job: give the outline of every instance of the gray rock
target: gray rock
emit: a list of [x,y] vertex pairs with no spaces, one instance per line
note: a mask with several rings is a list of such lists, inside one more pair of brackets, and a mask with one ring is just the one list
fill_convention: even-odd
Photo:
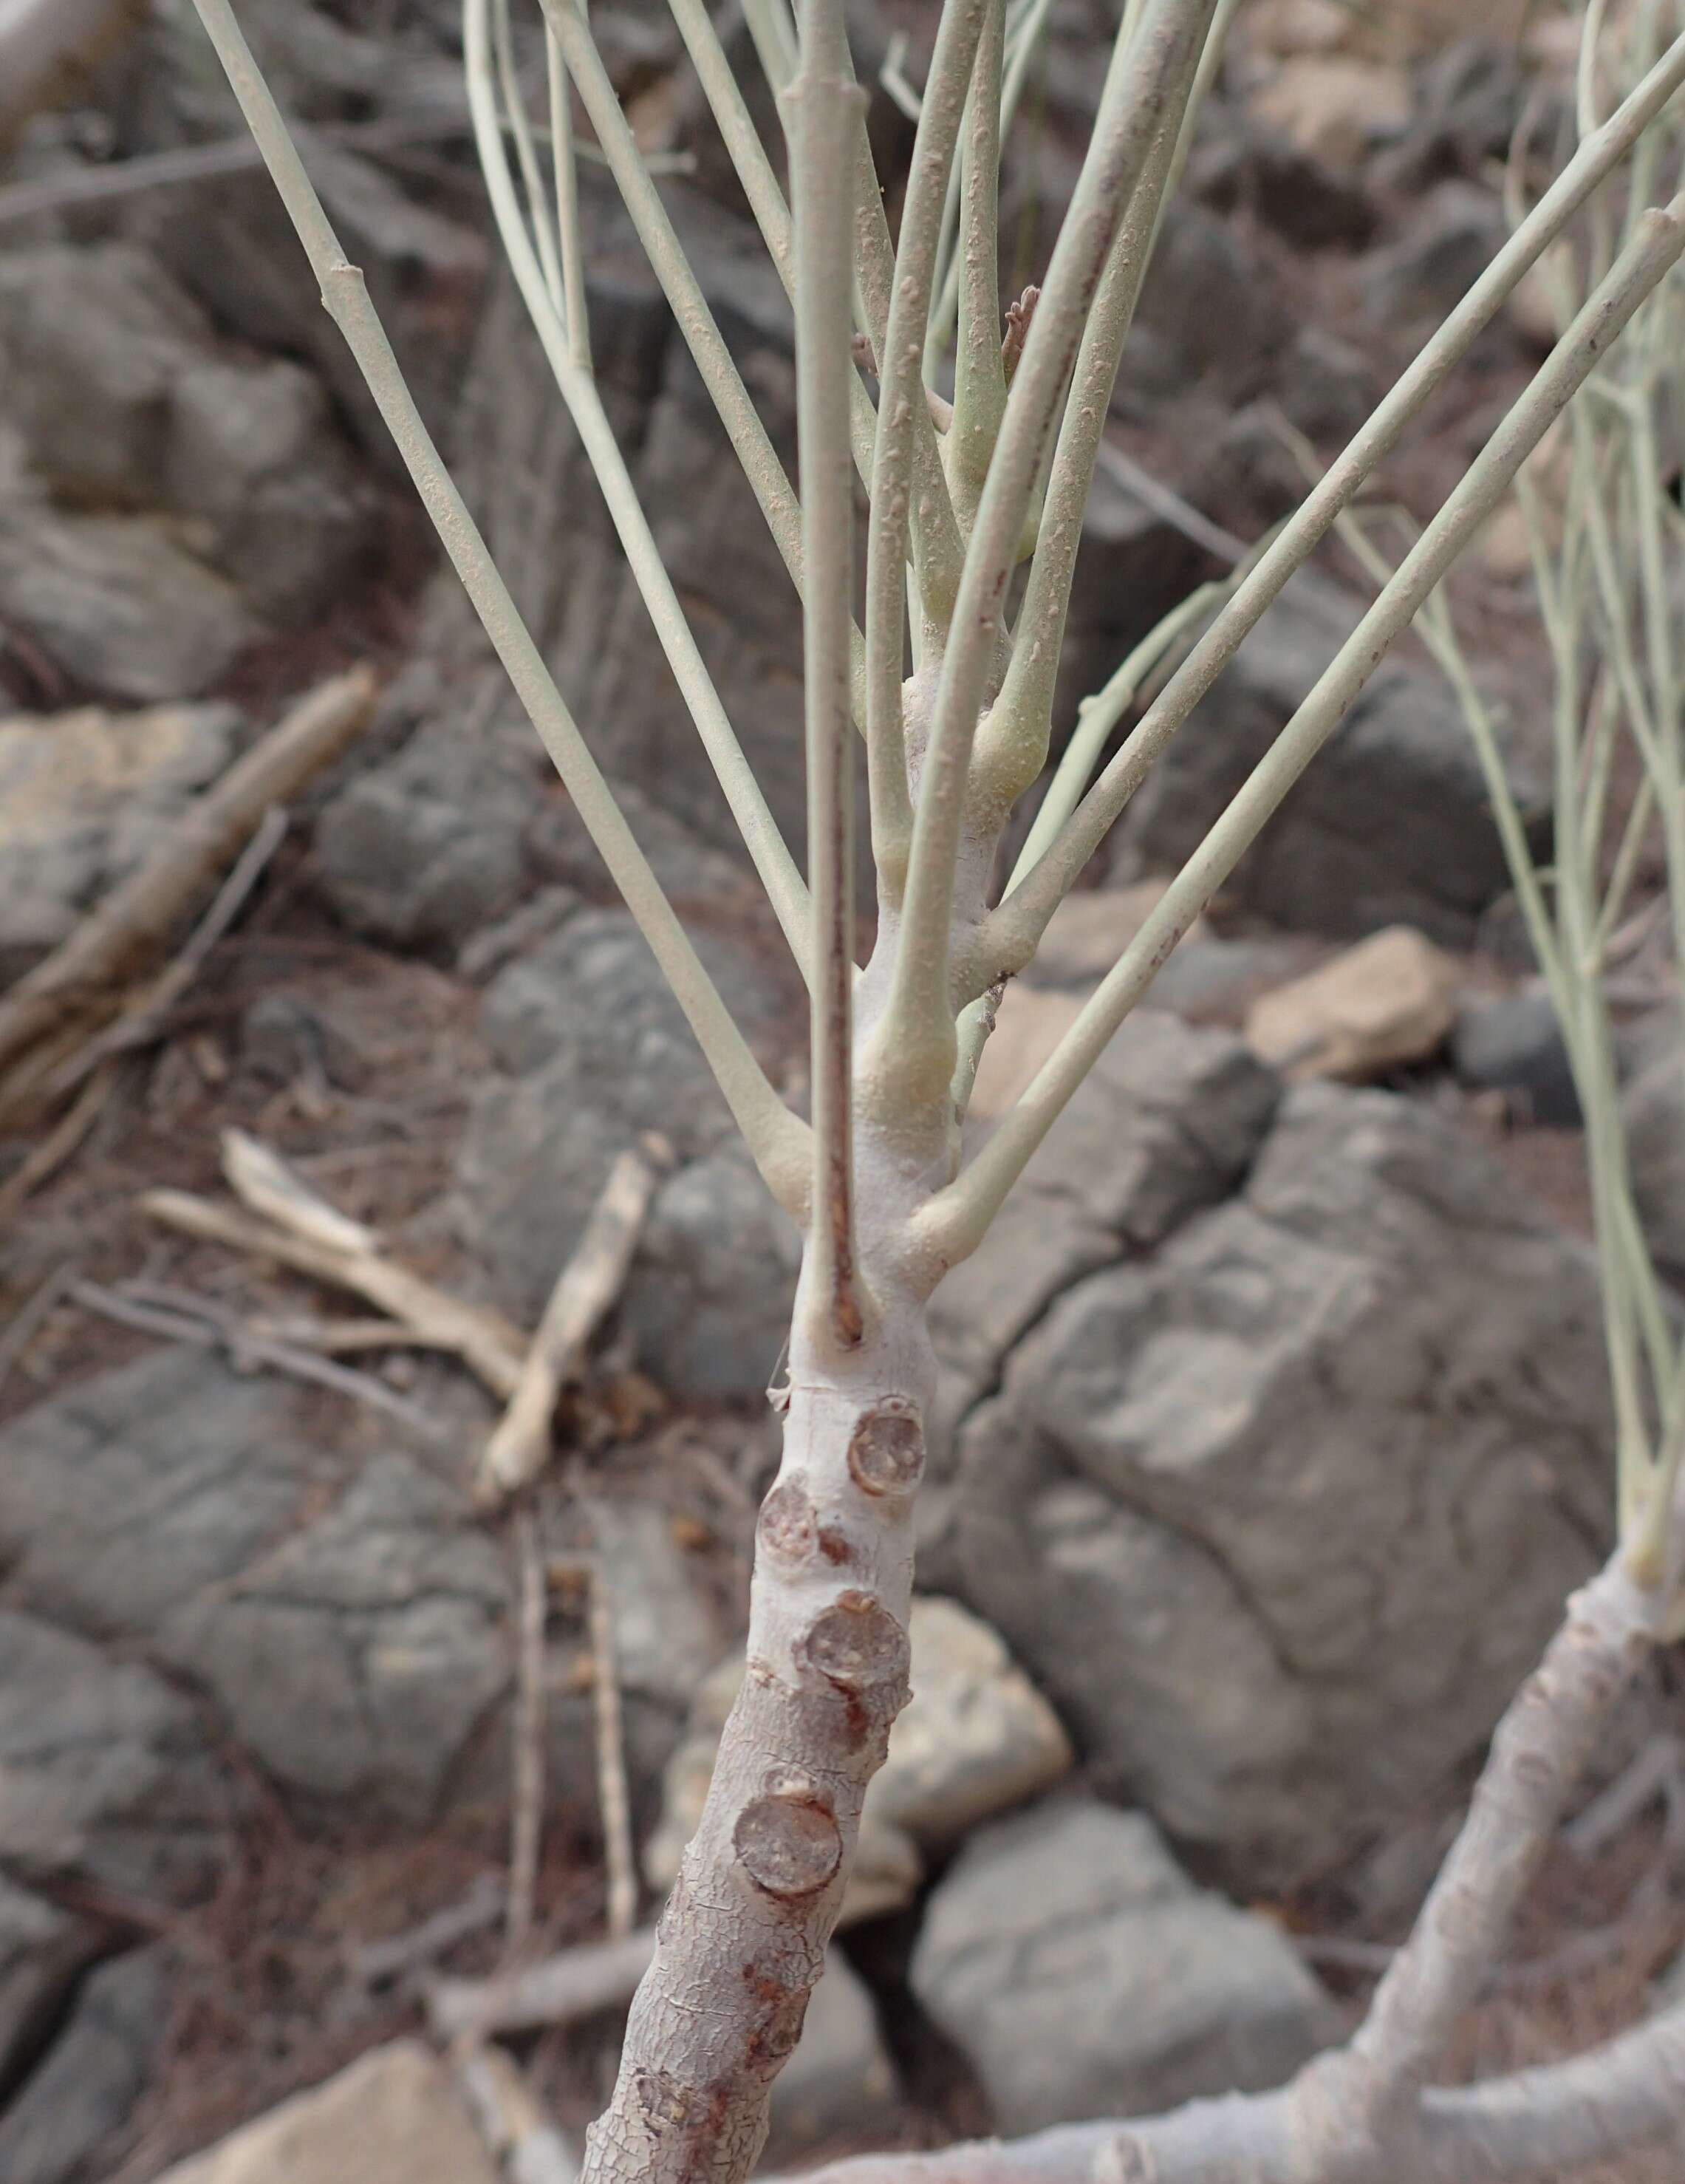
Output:
[[861,2138],[886,2129],[896,2120],[900,2103],[898,2076],[881,2035],[870,1994],[841,1951],[827,1949],[823,1973],[811,1996],[800,2040],[773,2085],[767,2159],[781,2161],[832,2137]]
[[[513,1310],[536,1318],[592,1211],[613,1158],[643,1130],[659,1130],[689,1164],[661,1184],[620,1309],[644,1366],[676,1390],[711,1395],[751,1392],[766,1387],[784,1334],[796,1262],[796,1238],[738,1146],[728,1113],[685,1021],[633,922],[624,912],[583,911],[495,978],[487,990],[482,1027],[495,1056],[512,1075],[492,1079],[476,1096],[457,1171],[465,1233]],[[698,948],[729,1005],[751,1039],[772,1039],[782,1028],[786,991],[778,976],[735,943],[702,931]]]
[[0,975],[15,975],[66,938],[90,907],[138,866],[197,793],[222,773],[237,749],[242,716],[232,705],[167,706],[125,716],[90,708],[71,713],[0,718]]
[[24,1880],[78,1880],[141,1903],[190,1902],[211,1886],[222,1856],[223,1802],[192,1708],[142,1663],[110,1661],[85,1641],[12,1610],[0,1607],[0,1865]]
[[1460,1009],[1451,1041],[1452,1060],[1460,1076],[1476,1087],[1500,1089],[1513,1095],[1524,1118],[1541,1126],[1571,1128],[1581,1123],[1580,1105],[1560,1028],[1548,991],[1537,984],[1510,994],[1466,1000]]
[[234,1590],[203,1593],[172,1612],[153,1639],[159,1653],[209,1691],[239,1741],[282,1787],[309,1803],[330,1803],[411,1825],[425,1824],[441,1807],[459,1762],[508,1688],[507,1580],[496,1546],[473,1523],[462,1498],[403,1456],[370,1458],[330,1507],[244,1571]]
[[800,1240],[792,1223],[771,1198],[743,1146],[730,1140],[720,1150],[688,1165],[662,1184],[652,1206],[620,1313],[642,1366],[663,1384],[700,1397],[752,1393],[771,1385],[787,1334],[800,1256]]
[[511,721],[475,723],[455,706],[445,716],[425,722],[394,759],[356,777],[327,804],[316,828],[315,877],[334,913],[353,932],[403,947],[457,947],[512,908],[529,879],[523,844],[548,764],[529,727],[521,733]]
[[974,1836],[932,1895],[910,1971],[918,2000],[970,2061],[1003,2133],[1017,2134],[1064,2121],[1157,2111],[1198,2096],[1275,2086],[1334,2033],[1332,2011],[1276,1927],[1192,1886],[1145,1815],[1116,1811],[1087,1798],[1059,1799],[993,1825]]
[[1153,1255],[1108,1267],[1064,1291],[1008,1358],[1002,1391],[965,1424],[943,1544],[942,1580],[996,1625],[1054,1702],[1102,1786],[1143,1803],[1168,1830],[1253,1886],[1291,1884],[1321,1871],[1477,1747],[1559,1619],[1564,1596],[1597,1560],[1607,1522],[1609,1433],[1597,1289],[1592,1260],[1497,1163],[1433,1112],[1386,1095],[1305,1085],[1290,1091],[1237,1198],[1180,1226]]
[[[273,1379],[241,1378],[197,1351],[155,1354],[37,1407],[8,1430],[0,1466],[0,1542],[10,1600],[99,1637],[135,1641],[211,1695],[230,1733],[308,1813],[331,1807],[413,1823],[428,1819],[451,1788],[469,1747],[508,1691],[508,1578],[496,1546],[475,1524],[463,1498],[404,1456],[377,1453],[351,1465],[298,1431],[293,1393]],[[159,1685],[153,1700],[172,1734],[190,1736],[191,1712]],[[90,1656],[89,1676],[139,1679],[143,1695],[153,1691],[148,1670]]]
[[98,2162],[101,2151],[129,2120],[147,2084],[168,2020],[167,1958],[156,1947],[123,1955],[94,1970],[85,1981],[63,2031],[0,2119],[0,2172],[10,2184],[88,2184],[108,2171]]
[[10,622],[63,671],[73,688],[143,705],[202,694],[222,679],[242,652],[264,632],[233,585],[178,543],[167,521],[154,516],[61,515],[32,501],[0,500],[0,618]]
[[292,361],[254,359],[220,343],[197,306],[155,258],[130,242],[111,242],[81,248],[50,246],[0,257],[0,375],[36,475],[65,506],[158,511],[177,520],[210,567],[232,578],[255,612],[288,624],[311,618],[334,599],[372,541],[374,505],[317,380]]
[[1421,202],[1398,241],[1370,255],[1361,270],[1359,285],[1363,308],[1371,322],[1406,339],[1430,321],[1436,326],[1474,283],[1504,240],[1507,230],[1501,205],[1493,192],[1472,182],[1454,181],[1442,183]]
[[[1413,924],[1444,945],[1467,945],[1481,911],[1509,883],[1473,749],[1455,705],[1426,671],[1395,660],[1385,662],[1284,803],[1229,884],[1235,902],[1286,927],[1352,939],[1393,923]],[[1132,804],[1121,829],[1126,864],[1148,872],[1179,867],[1314,684],[1360,617],[1357,601],[1331,582],[1301,580],[1258,624],[1187,732],[1173,743]],[[1518,769],[1515,785],[1525,809],[1531,800],[1530,783]]]
[[1278,1080],[1232,1034],[1190,1028],[1163,1011],[1143,1009],[1127,1020],[1037,1155],[979,1250],[948,1275],[933,1299],[931,1324],[943,1369],[935,1439],[998,1381],[1005,1355],[1065,1288],[1093,1269],[1158,1243],[1196,1210],[1221,1201],[1239,1182],[1269,1128],[1279,1095]]
[[[553,893],[558,884],[600,900],[609,889],[602,863],[528,721],[503,710],[488,715],[459,687],[445,709],[424,722],[396,755],[353,778],[328,803],[317,828],[315,864],[317,880],[336,915],[353,931],[400,946],[461,950],[477,935],[519,915],[537,891]],[[672,900],[687,904],[735,894],[742,884],[742,871],[636,791],[616,788],[641,844]]]
[[78,1972],[99,1949],[103,1933],[99,1926],[15,1884],[0,1870],[0,2086],[14,2081]]

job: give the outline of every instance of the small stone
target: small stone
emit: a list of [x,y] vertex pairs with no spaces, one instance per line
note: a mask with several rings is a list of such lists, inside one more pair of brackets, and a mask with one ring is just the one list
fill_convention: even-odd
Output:
[[1118,1811],[1083,1797],[1035,1806],[975,1835],[932,1894],[909,1974],[918,2000],[970,2061],[1002,2132],[1012,2135],[1098,2115],[1154,2113],[1199,2096],[1274,2086],[1336,2032],[1334,2012],[1277,1927],[1193,1886],[1144,1814]]
[[1431,1055],[1443,1044],[1454,1020],[1460,968],[1453,959],[1411,928],[1394,927],[1375,935],[1300,979],[1260,997],[1248,1012],[1245,1036],[1254,1052],[1292,1078],[1321,1077],[1360,1083]]
[[16,974],[64,939],[93,905],[132,872],[197,794],[221,776],[238,750],[242,716],[230,705],[165,705],[125,714],[92,707],[53,715],[16,715],[0,720],[0,976]]
[[209,2150],[168,2170],[159,2184],[498,2184],[498,2171],[455,2088],[448,2067],[416,2041],[406,2040],[375,2050],[320,2086],[297,2096],[228,2137]]
[[1287,61],[1258,94],[1254,104],[1260,118],[1280,131],[1296,148],[1335,168],[1355,168],[1376,143],[1400,130],[1410,116],[1409,82],[1401,69],[1346,56],[1300,54]]
[[1525,1120],[1546,1128],[1577,1128],[1581,1120],[1580,1105],[1560,1027],[1548,991],[1538,984],[1511,994],[1468,1000],[1460,1011],[1452,1039],[1452,1058],[1459,1074],[1470,1084],[1508,1092]]

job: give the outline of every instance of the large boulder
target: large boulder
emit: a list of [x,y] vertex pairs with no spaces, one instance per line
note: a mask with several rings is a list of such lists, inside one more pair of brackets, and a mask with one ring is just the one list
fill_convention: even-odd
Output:
[[1056,1799],[992,1825],[972,1837],[931,1896],[910,1971],[920,2003],[970,2060],[1003,2133],[1022,2133],[1064,2121],[1157,2111],[1201,2095],[1276,2086],[1335,2032],[1334,2014],[1278,1927],[1193,1886],[1147,1818],[1076,1797]]
[[932,1546],[937,1578],[992,1620],[1054,1699],[1104,1790],[1146,1806],[1167,1830],[1249,1886],[1289,1885],[1318,1874],[1474,1751],[1533,1661],[1607,1531],[1611,1437],[1593,1262],[1488,1155],[1431,1110],[1386,1095],[1315,1084],[1290,1090],[1237,1196],[1182,1222],[1154,1251],[1114,1260],[1065,1287],[1006,1357],[1000,1388],[966,1418]]
[[[1508,887],[1508,875],[1478,765],[1459,709],[1432,671],[1395,659],[1383,663],[1235,872],[1228,889],[1235,903],[1286,927],[1354,938],[1393,924],[1411,924],[1446,945],[1468,945],[1481,911]],[[1174,870],[1198,844],[1355,627],[1361,608],[1352,596],[1324,579],[1302,577],[1260,621],[1225,673],[1147,778],[1121,824],[1123,870]],[[1515,781],[1525,809],[1532,792],[1523,770]]]

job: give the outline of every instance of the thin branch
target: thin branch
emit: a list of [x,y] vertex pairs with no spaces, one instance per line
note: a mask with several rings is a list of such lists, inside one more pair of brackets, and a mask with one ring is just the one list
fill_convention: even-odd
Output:
[[787,477],[745,387],[647,167],[577,0],[542,0],[543,9],[647,255],[798,593],[804,587],[799,509]]
[[1569,164],[1342,453],[1110,763],[1042,862],[1004,907],[995,928],[1002,967],[1021,968],[1053,913],[1159,756],[1239,649],[1240,644],[1421,409],[1444,382],[1516,286],[1685,81],[1685,36],[1682,36],[1600,130],[1583,142]]
[[911,508],[914,436],[927,421],[924,396],[923,349],[947,181],[956,149],[971,70],[988,0],[951,0],[942,8],[925,97],[921,102],[890,292],[888,320],[877,350],[880,390],[866,571],[867,741],[874,838],[884,900],[895,907],[901,897],[913,829],[903,717],[904,569]]
[[1642,302],[1685,253],[1685,197],[1646,214],[1633,241],[1504,420],[1388,584],[1155,905],[1137,934],[1009,1115],[966,1172],[918,1217],[932,1248],[950,1264],[975,1248],[1018,1174],[1179,939],[1229,875],[1443,575],[1513,482],[1521,465]]
[[464,586],[599,852],[668,979],[764,1177],[782,1204],[799,1208],[806,1194],[807,1128],[780,1100],[721,1000],[590,754],[420,417],[358,270],[348,262],[226,0],[194,1],[320,283],[325,306],[343,332]]
[[546,1639],[548,1613],[547,1570],[532,1509],[523,1506],[515,1510],[510,1531],[517,1596],[516,1700],[511,1732],[511,1814],[505,1947],[512,1954],[523,1949],[531,1934],[536,1907],[537,1878],[542,1855],[545,1790],[548,1681]]
[[[478,150],[494,216],[519,288],[598,483],[652,623],[776,914],[798,962],[804,961],[807,894],[762,791],[734,732],[677,596],[591,371],[580,368],[556,291],[565,276],[559,266],[553,285],[523,221],[507,157],[493,75],[490,0],[465,0],[464,16],[464,70]],[[542,243],[542,206],[533,205]]]
[[200,1240],[217,1242],[358,1295],[425,1334],[429,1345],[459,1355],[493,1394],[507,1398],[519,1383],[526,1346],[520,1331],[489,1308],[465,1304],[380,1254],[335,1249],[186,1192],[158,1188],[140,1195],[139,1209],[162,1224]]
[[1505,1712],[1456,1843],[1442,1865],[1411,1934],[1384,1975],[1349,2053],[1365,2115],[1378,2121],[1414,2103],[1500,1958],[1520,1902],[1549,1849],[1562,1814],[1614,1704],[1654,1645],[1660,1621],[1661,1600],[1636,1585],[1619,1554],[1570,1602],[1567,1617],[1540,1665]]
[[979,737],[977,764],[1007,794],[1021,794],[1043,771],[1051,738],[1054,688],[1084,519],[1120,365],[1144,281],[1176,153],[1191,119],[1192,92],[1213,32],[1185,55],[1181,77],[1173,83],[1082,332],[1075,370],[1050,467],[1035,550],[1005,681]]
[[817,1303],[831,1339],[846,1350],[862,1340],[869,1301],[857,1272],[852,1116],[854,862],[854,778],[848,638],[853,561],[848,386],[853,378],[848,276],[854,224],[854,140],[865,99],[852,79],[841,0],[804,0],[799,68],[784,95],[794,198],[798,417],[806,583],[804,613],[809,856],[813,910],[809,948],[813,1101],[812,1270]]
[[191,1315],[138,1302],[112,1289],[81,1279],[69,1286],[67,1299],[84,1310],[137,1331],[200,1348],[223,1351],[244,1366],[261,1365],[333,1391],[398,1419],[420,1440],[437,1447],[453,1446],[454,1435],[435,1418],[372,1376],[243,1329],[231,1329],[214,1306],[207,1306]]
[[591,1652],[599,1815],[603,1827],[606,1882],[605,1916],[610,1942],[621,1942],[631,1933],[638,1906],[639,1888],[633,1835],[622,1708],[616,1655],[613,1592],[607,1563],[600,1554],[592,1556],[588,1572],[587,1615]]
[[112,891],[62,944],[15,985],[0,1006],[0,1064],[8,1063],[42,1036],[63,1031],[66,1014],[103,1006],[145,960],[162,951],[176,923],[209,880],[223,871],[271,810],[338,756],[369,722],[377,687],[371,671],[360,667],[330,679],[293,705],[265,735],[182,814],[138,870]]
[[[790,210],[703,0],[670,0],[670,6],[728,153],[784,288],[793,303],[795,293],[795,259]],[[850,438],[855,468],[863,482],[869,482],[876,422],[871,401],[856,372],[849,372]]]
[[[1215,0],[1152,0],[1150,16],[1134,45],[1115,47],[1095,131],[1009,395],[1005,416],[969,548],[937,692],[920,793],[904,909],[887,1004],[872,1039],[872,1064],[886,1103],[943,1098],[957,1057],[951,968],[953,894],[978,717],[1000,632],[1006,592],[1057,405],[1063,396],[1089,309],[1121,218],[1147,160],[1165,106],[1202,44]],[[998,812],[976,814],[985,827]]]
[[[1338,2173],[1343,2184],[1504,2184],[1504,2179],[1560,2184],[1581,2168],[1677,2139],[1685,2105],[1685,2008],[1675,2008],[1588,2053],[1470,2086],[1432,2089],[1424,2096],[1405,2168],[1388,2145],[1350,2150]],[[1219,2096],[1149,2120],[1067,2124],[1015,2142],[982,2142],[933,2153],[859,2157],[809,2172],[803,2184],[1307,2184],[1304,2147],[1295,2139],[1294,2086],[1260,2094]]]
[[[959,317],[954,415],[948,436],[949,469],[959,512],[965,523],[974,521],[1004,412],[1008,383],[1003,359],[998,228],[1002,125],[1002,81],[1005,40],[1006,0],[992,0],[986,11],[972,74],[958,178],[958,231],[955,253]],[[933,326],[941,308],[930,314]]]

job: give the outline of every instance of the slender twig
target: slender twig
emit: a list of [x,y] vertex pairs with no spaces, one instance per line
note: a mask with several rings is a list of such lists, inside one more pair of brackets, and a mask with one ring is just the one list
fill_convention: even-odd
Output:
[[[478,150],[492,207],[520,291],[587,453],[654,629],[770,900],[798,961],[804,955],[807,894],[755,776],[739,744],[681,606],[591,371],[580,366],[558,288],[566,279],[559,265],[553,286],[521,214],[498,114],[492,39],[491,0],[464,0],[464,46],[466,80]],[[541,243],[546,224],[542,204],[529,202]]]
[[606,1562],[598,1553],[592,1557],[587,1579],[587,1626],[591,1652],[599,1812],[603,1836],[606,1878],[606,1922],[611,1943],[630,1935],[637,1912],[639,1894],[616,1651],[613,1588]]
[[1439,388],[1516,286],[1685,82],[1685,36],[1682,36],[1603,126],[1585,142],[1332,465],[1109,764],[1041,862],[1016,890],[996,928],[1003,966],[1021,967],[1056,907],[1160,755],[1238,649],[1242,642],[1425,404]]
[[516,1699],[511,1731],[511,1807],[506,1936],[508,1951],[519,1953],[530,1937],[535,1912],[537,1877],[542,1855],[545,1787],[548,1684],[545,1636],[548,1607],[547,1571],[536,1518],[531,1508],[522,1504],[514,1513],[510,1533],[518,1604]]
[[212,1306],[192,1316],[138,1302],[108,1287],[79,1279],[67,1290],[68,1300],[88,1312],[136,1330],[201,1348],[225,1350],[236,1364],[263,1366],[331,1390],[398,1419],[423,1441],[436,1446],[452,1446],[455,1436],[437,1419],[370,1375],[242,1329],[231,1329]]
[[1632,243],[1451,494],[1392,580],[1161,897],[1130,945],[974,1164],[920,1217],[935,1250],[950,1261],[973,1250],[1019,1173],[1182,935],[1231,872],[1449,566],[1510,487],[1521,465],[1637,309],[1685,252],[1685,198],[1648,213]]
[[[954,259],[959,311],[954,417],[949,429],[948,460],[959,515],[968,526],[975,519],[1005,409],[1007,382],[1003,356],[998,229],[1002,123],[1002,81],[1005,44],[1006,0],[991,0],[985,14],[971,78],[959,164],[948,192],[958,220]],[[932,331],[940,311],[940,303],[931,315]]]
[[807,1129],[777,1096],[721,1000],[591,755],[422,421],[358,270],[347,259],[226,0],[194,1],[321,286],[325,304],[343,332],[464,588],[607,867],[663,969],[770,1189],[787,1206],[801,1206],[808,1183]]
[[957,1048],[951,988],[954,892],[979,712],[1000,631],[1006,590],[1056,407],[1064,393],[1089,307],[1124,212],[1148,158],[1165,108],[1203,42],[1215,0],[1154,0],[1136,47],[1115,48],[1093,140],[1008,398],[1004,420],[970,544],[937,689],[919,797],[904,908],[888,1002],[873,1038],[873,1073],[887,1101],[943,1098],[952,1076]]
[[861,1341],[869,1304],[857,1268],[852,1117],[854,863],[854,751],[850,733],[849,599],[853,566],[848,386],[852,378],[848,274],[854,222],[854,137],[865,102],[849,70],[841,0],[804,0],[799,67],[784,93],[795,214],[798,394],[806,587],[804,610],[809,877],[812,902],[809,950],[813,1101],[813,1282],[815,1302],[834,1340],[847,1350]]
[[922,374],[924,343],[947,180],[955,153],[972,66],[988,0],[952,0],[942,10],[926,93],[921,103],[892,284],[888,318],[876,355],[881,384],[866,568],[867,747],[870,780],[874,844],[883,900],[893,908],[900,902],[913,829],[903,717],[904,567],[910,509],[914,435],[924,412]]
[[159,1188],[140,1195],[139,1209],[166,1227],[198,1240],[225,1244],[261,1261],[272,1262],[365,1297],[386,1313],[424,1330],[431,1344],[459,1355],[493,1393],[505,1399],[513,1393],[520,1375],[526,1346],[520,1331],[489,1307],[465,1305],[378,1252],[337,1250],[183,1191]]

